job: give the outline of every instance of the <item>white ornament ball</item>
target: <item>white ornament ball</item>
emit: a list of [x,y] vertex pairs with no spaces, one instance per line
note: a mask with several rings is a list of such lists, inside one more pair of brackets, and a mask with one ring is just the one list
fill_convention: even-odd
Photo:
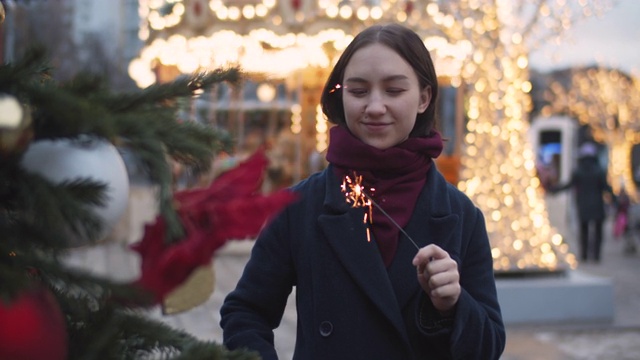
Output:
[[16,98],[10,95],[0,94],[0,129],[13,129],[17,128],[20,124],[23,118],[23,111],[22,107]]
[[[56,140],[41,140],[32,143],[24,154],[21,164],[24,169],[37,173],[54,183],[82,179],[87,179],[106,184],[106,202],[104,206],[93,206],[92,210],[101,221],[102,227],[98,238],[92,240],[97,241],[104,239],[112,230],[127,208],[129,195],[129,179],[125,163],[116,148],[107,140],[93,139],[71,140],[66,139]],[[92,239],[75,239],[74,244],[91,242]]]

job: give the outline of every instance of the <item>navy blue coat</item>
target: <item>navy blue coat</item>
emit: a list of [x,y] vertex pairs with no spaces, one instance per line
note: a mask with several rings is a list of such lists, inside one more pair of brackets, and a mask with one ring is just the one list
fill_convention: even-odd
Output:
[[434,166],[430,170],[410,222],[404,229],[421,247],[433,243],[445,249],[458,264],[462,292],[453,318],[441,318],[418,283],[415,267],[411,263],[417,249],[405,238],[400,238],[396,255],[391,265],[386,269],[374,240],[367,242],[362,208],[351,208],[340,190],[340,182],[329,167],[324,171],[314,175],[294,187],[302,198],[277,216],[258,238],[237,288],[228,295],[221,309],[224,343],[229,349],[246,348],[258,351],[265,360],[278,359],[273,344],[273,329],[279,325],[289,295],[295,285],[298,322],[294,359],[312,360],[361,359],[499,359],[505,345],[505,333],[498,302],[492,267],[493,263],[483,215],[464,194],[448,183]]

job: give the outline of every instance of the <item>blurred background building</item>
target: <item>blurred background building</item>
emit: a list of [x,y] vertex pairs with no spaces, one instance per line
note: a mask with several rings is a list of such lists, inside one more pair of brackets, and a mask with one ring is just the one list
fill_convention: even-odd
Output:
[[104,75],[115,90],[132,89],[135,84],[126,72],[131,60],[137,56],[143,44],[137,35],[140,24],[138,0],[114,0],[110,1],[88,0],[5,0],[6,20],[2,28],[0,60],[10,62],[24,53],[27,48],[36,44],[41,44],[47,48],[52,59],[53,75],[58,80],[68,80],[80,71],[84,71]]

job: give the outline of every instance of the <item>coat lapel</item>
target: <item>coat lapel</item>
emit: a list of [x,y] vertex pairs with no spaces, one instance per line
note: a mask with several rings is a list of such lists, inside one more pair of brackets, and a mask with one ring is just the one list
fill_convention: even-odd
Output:
[[[450,202],[446,195],[445,187],[447,186],[445,180],[435,171],[430,171],[426,186],[421,193],[411,218],[405,230],[417,246],[421,248],[429,244],[433,243],[446,249],[446,244],[453,237],[458,221],[458,216],[451,214]],[[401,234],[396,255],[389,269],[390,280],[395,290],[398,303],[401,309],[407,305],[413,297],[420,293],[422,289],[417,281],[416,270],[413,266],[408,266],[417,252],[416,246],[403,234]]]
[[364,209],[358,208],[351,208],[340,191],[340,183],[331,170],[328,168],[325,207],[328,211],[319,217],[319,224],[328,242],[341,262],[357,284],[388,319],[408,343],[408,337],[386,268],[383,263],[378,249],[375,243],[367,241],[366,232],[366,226],[363,222]]

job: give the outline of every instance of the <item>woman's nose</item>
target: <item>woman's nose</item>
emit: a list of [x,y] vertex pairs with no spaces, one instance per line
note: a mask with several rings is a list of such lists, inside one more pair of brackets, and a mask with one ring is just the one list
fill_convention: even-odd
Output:
[[372,93],[366,105],[365,112],[369,115],[376,115],[385,114],[386,108],[383,97],[376,93]]

